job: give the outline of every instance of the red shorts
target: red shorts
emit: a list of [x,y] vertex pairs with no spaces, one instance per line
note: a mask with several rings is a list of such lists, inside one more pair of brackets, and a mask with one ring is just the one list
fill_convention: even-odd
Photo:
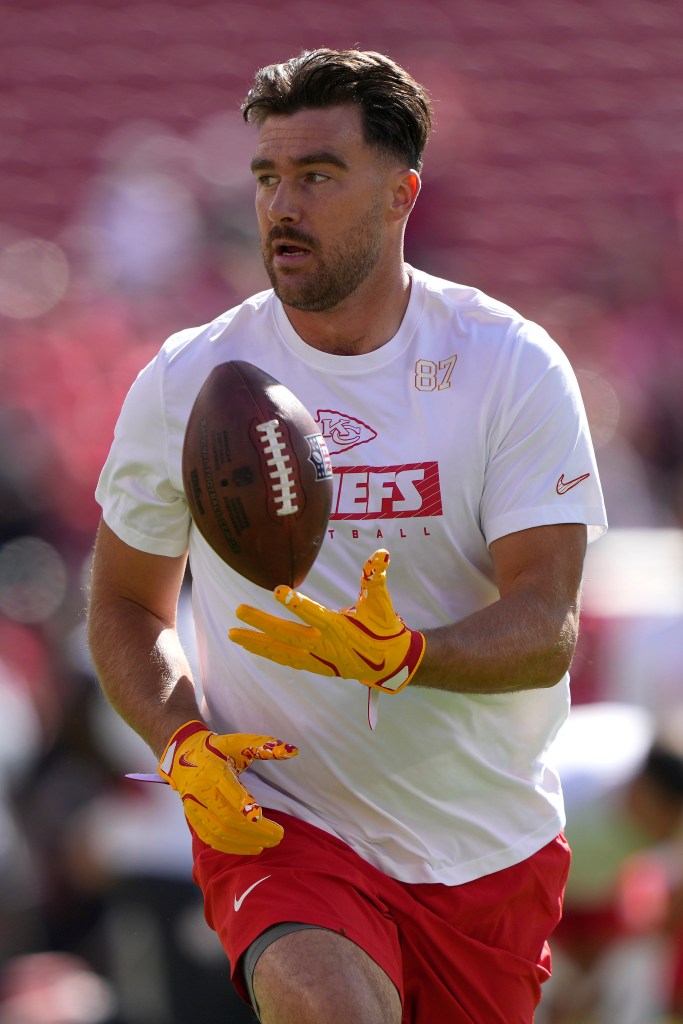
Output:
[[400,883],[367,863],[343,842],[317,828],[283,813],[263,810],[267,816],[282,823],[286,834],[280,844],[256,857],[227,855],[214,851],[194,836],[195,880],[204,893],[206,920],[219,936],[231,964],[233,983],[242,997],[248,999],[239,961],[251,943],[265,930],[281,922],[293,921],[328,928],[348,937],[380,965],[396,985],[403,1003],[403,1024],[424,1024],[437,1020],[457,1024],[530,1024],[541,994],[540,986],[550,975],[550,954],[546,940],[558,921],[571,854],[562,835],[522,863],[462,885]]

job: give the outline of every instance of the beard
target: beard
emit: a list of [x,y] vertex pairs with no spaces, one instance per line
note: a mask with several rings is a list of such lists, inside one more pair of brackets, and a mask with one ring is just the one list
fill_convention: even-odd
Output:
[[[382,250],[383,232],[383,221],[379,202],[358,221],[356,225],[335,241],[323,256],[315,240],[294,228],[274,227],[261,247],[264,265],[274,292],[283,303],[299,310],[310,312],[324,312],[334,309],[359,287],[378,264]],[[300,274],[296,271],[277,271],[273,264],[272,242],[282,238],[307,246],[316,258],[317,269]]]

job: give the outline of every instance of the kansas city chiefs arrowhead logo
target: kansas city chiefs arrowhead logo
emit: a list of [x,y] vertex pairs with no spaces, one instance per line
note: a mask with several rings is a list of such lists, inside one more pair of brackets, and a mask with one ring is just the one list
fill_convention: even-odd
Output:
[[330,455],[337,454],[353,447],[373,440],[377,435],[376,431],[362,421],[338,411],[325,409],[317,411],[316,422],[325,440]]

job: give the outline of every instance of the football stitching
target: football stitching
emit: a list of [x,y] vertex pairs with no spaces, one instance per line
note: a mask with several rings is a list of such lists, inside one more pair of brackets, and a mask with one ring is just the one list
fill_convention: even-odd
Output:
[[290,463],[291,459],[288,453],[279,428],[280,424],[276,418],[256,425],[256,430],[263,445],[264,453],[269,457],[266,461],[266,465],[272,468],[268,474],[272,482],[271,488],[274,492],[273,497],[277,516],[284,516],[296,513],[298,509],[294,475]]

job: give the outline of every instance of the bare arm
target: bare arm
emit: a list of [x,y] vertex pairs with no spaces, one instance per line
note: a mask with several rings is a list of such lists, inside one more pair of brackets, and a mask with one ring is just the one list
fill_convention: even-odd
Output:
[[190,668],[179,641],[176,629],[177,602],[184,575],[186,559],[151,555],[129,547],[102,521],[96,540],[93,562],[88,618],[88,637],[91,654],[103,690],[118,713],[145,739],[157,756],[162,754],[170,737],[179,726],[192,719],[201,719],[196,703]]
[[455,624],[425,631],[426,643],[425,655],[412,685],[471,693],[492,693],[553,686],[561,679],[569,667],[577,641],[581,581],[586,547],[586,527],[581,524],[561,524],[530,529],[505,536],[490,545],[501,600]]

